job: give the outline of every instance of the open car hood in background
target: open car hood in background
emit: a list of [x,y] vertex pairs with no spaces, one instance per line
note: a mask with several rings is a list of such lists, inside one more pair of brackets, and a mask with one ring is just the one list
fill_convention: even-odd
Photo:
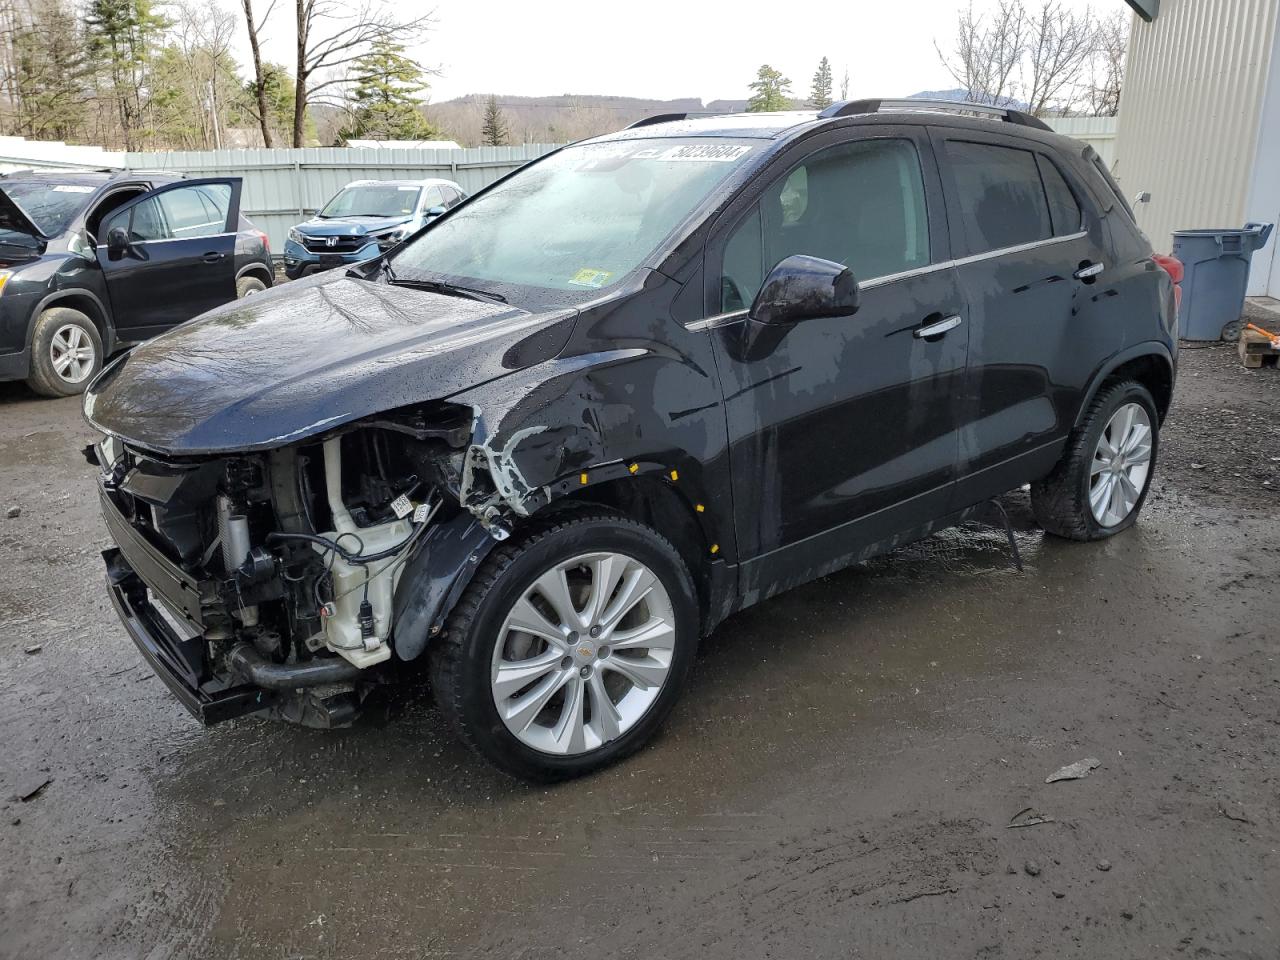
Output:
[[42,240],[49,240],[53,238],[44,233],[15,201],[4,192],[2,179],[0,181],[0,229],[29,234]]
[[576,310],[564,307],[535,314],[512,306],[357,279],[340,273],[290,283],[216,309],[138,347],[104,371],[86,391],[84,415],[97,428],[160,454],[193,455],[268,449],[304,440],[358,419],[411,404],[439,399],[557,355],[568,340]]

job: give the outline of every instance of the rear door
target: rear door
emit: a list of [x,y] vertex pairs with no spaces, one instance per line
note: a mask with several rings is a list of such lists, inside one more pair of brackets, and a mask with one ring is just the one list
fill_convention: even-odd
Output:
[[942,128],[932,131],[944,178],[958,277],[968,305],[969,335],[968,371],[958,403],[959,460],[955,507],[966,507],[1049,471],[1058,458],[1077,411],[1081,387],[1112,334],[1090,322],[1101,314],[1089,304],[1106,265],[1102,226],[1096,217],[1086,218],[1086,208],[1049,152],[1030,140],[991,133]]
[[[123,340],[137,342],[235,298],[235,262],[236,226],[239,220],[240,177],[178,181],[142,195],[106,217],[99,232],[97,254],[106,281],[118,336]],[[118,257],[108,252],[107,237],[116,228],[124,230],[130,241],[128,250]]]

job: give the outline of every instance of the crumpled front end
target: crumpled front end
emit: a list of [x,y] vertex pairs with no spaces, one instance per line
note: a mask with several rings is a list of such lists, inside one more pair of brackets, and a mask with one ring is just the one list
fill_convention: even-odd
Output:
[[[306,725],[326,727],[349,724],[366,698],[386,680],[384,665],[396,658],[396,613],[406,605],[396,594],[407,569],[420,580],[427,555],[489,539],[489,535],[461,505],[458,491],[471,428],[468,410],[440,404],[428,419],[421,412],[365,421],[310,442],[266,452],[204,457],[167,458],[110,437],[85,451],[100,468],[99,488],[104,519],[116,546],[104,553],[110,597],[135,644],[184,705],[206,724],[266,709]],[[446,587],[460,568],[450,559],[444,577]]]

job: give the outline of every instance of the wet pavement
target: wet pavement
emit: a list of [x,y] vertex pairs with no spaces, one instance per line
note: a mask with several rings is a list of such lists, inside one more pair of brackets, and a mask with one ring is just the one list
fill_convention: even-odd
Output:
[[[1187,352],[1154,490],[1139,526],[1109,541],[1085,546],[1046,538],[1032,525],[1024,493],[1006,497],[1027,569],[1014,571],[1002,531],[971,524],[786,594],[729,620],[703,646],[688,692],[659,738],[627,762],[585,780],[549,788],[522,786],[493,772],[447,737],[425,691],[406,695],[392,719],[331,734],[249,719],[202,731],[144,666],[116,620],[101,585],[99,550],[108,544],[79,447],[90,438],[74,401],[37,401],[18,386],[0,385],[0,870],[0,957],[698,957],[1277,957],[1280,953],[1280,580],[1280,372],[1240,370],[1223,347]],[[1083,780],[1044,784],[1052,770],[1089,756],[1102,764]],[[1051,822],[1011,829],[1008,822],[1028,806]]]

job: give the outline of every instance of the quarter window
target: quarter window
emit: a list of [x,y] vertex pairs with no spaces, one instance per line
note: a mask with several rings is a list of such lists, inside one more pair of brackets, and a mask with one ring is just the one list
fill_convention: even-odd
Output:
[[1035,157],[1031,151],[987,144],[947,140],[946,151],[952,170],[969,253],[976,254],[1051,238],[1053,234],[1049,209]]
[[1080,231],[1082,224],[1082,214],[1078,202],[1064,178],[1054,163],[1043,156],[1038,156],[1038,161],[1045,191],[1049,204],[1054,236],[1068,235]]
[[801,253],[847,265],[859,280],[870,280],[929,264],[929,237],[923,180],[918,155],[910,140],[880,139],[845,144],[819,151],[771,186],[735,229],[725,245],[721,285],[721,309],[726,312],[748,308],[769,269],[788,256]]

